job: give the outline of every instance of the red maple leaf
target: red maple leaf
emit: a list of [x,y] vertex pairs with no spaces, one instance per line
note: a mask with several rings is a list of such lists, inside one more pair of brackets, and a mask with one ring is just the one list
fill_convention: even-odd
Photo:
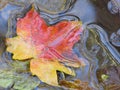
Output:
[[[51,80],[46,80],[44,76],[37,72],[42,72],[41,66],[42,68],[43,66],[45,70],[46,68],[46,67],[48,65],[51,67],[55,67],[51,69],[50,69],[52,73],[54,72],[53,76],[54,75],[55,75],[56,70],[60,70],[67,73],[72,75],[71,71],[70,71],[61,64],[58,62],[61,62],[69,66],[78,67],[83,64],[81,62],[81,61],[73,51],[72,48],[75,43],[79,40],[80,40],[80,34],[82,31],[81,26],[81,22],[79,21],[62,21],[58,23],[55,25],[50,26],[45,22],[43,18],[41,18],[39,14],[35,11],[33,9],[29,11],[24,18],[20,18],[17,22],[17,36],[12,38],[8,38],[7,41],[7,46],[8,44],[7,51],[13,53],[13,59],[22,60],[28,59],[32,58],[30,66],[31,72],[36,75],[45,82],[54,86],[57,80],[53,82],[48,82],[54,80],[54,78]],[[58,69],[56,66],[54,65],[58,65]],[[48,64],[46,66],[44,64]],[[56,63],[53,63],[54,62]],[[55,68],[57,69],[54,69]]]

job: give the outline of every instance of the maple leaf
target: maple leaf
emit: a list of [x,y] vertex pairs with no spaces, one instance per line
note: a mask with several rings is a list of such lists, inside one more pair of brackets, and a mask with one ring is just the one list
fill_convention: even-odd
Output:
[[59,71],[66,72],[64,73],[69,74],[75,76],[75,75],[74,71],[70,70],[70,69],[65,67],[65,66],[61,64],[57,61],[56,60],[52,61],[46,60],[46,61],[41,59],[40,61],[40,59],[36,60],[32,59],[34,60],[31,60],[30,67],[31,65],[31,72],[35,72],[32,74],[37,75],[41,80],[42,78],[42,81],[47,83],[48,84],[56,86],[58,86],[57,74],[56,70]]
[[17,60],[21,60],[32,59],[30,63],[30,69],[33,75],[37,75],[42,81],[48,83],[46,84],[54,85],[58,85],[57,81],[57,77],[56,72],[58,70],[71,75],[75,75],[75,74],[70,68],[66,67],[61,63],[63,63],[68,66],[74,67],[78,67],[81,65],[83,65],[83,63],[72,50],[73,45],[77,42],[80,38],[79,34],[82,32],[81,26],[81,22],[79,21],[62,21],[56,24],[51,26],[47,25],[43,18],[41,18],[39,14],[35,11],[32,8],[26,15],[25,17],[18,20],[17,23],[17,36],[12,38],[7,38],[6,43],[7,41],[7,51],[13,53],[13,59]]

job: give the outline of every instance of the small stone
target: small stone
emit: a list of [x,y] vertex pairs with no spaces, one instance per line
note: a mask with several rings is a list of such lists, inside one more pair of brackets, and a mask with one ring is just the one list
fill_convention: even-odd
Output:
[[111,43],[115,46],[120,47],[120,29],[115,33],[116,32],[112,33],[112,36],[111,34],[110,39]]
[[108,10],[113,14],[118,14],[116,13],[120,14],[120,0],[110,0],[108,3]]
[[53,0],[55,1],[51,0],[35,0],[35,4],[39,10],[50,14],[57,14],[62,13],[68,10],[71,6],[74,1],[75,0]]

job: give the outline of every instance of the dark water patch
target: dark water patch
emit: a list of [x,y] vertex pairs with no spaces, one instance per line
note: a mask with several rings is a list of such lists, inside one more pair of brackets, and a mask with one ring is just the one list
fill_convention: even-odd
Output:
[[109,38],[112,33],[113,32],[117,31],[119,29],[120,25],[120,17],[118,15],[114,15],[110,13],[107,7],[107,5],[109,1],[110,0],[91,0],[96,9],[96,18],[97,16],[96,22],[102,25],[106,30],[106,33],[107,31]]
[[2,55],[5,50],[5,38],[1,37],[0,38],[0,55],[1,57],[1,53]]

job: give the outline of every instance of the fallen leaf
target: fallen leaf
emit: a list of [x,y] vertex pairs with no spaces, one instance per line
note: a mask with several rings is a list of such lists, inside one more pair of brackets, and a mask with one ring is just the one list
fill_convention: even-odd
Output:
[[[51,85],[56,86],[58,85],[57,80],[57,70],[61,71],[70,75],[75,75],[75,73],[69,68],[65,66],[78,67],[84,65],[83,63],[73,51],[72,48],[75,43],[79,40],[80,40],[80,34],[82,31],[81,26],[81,22],[79,21],[62,21],[56,24],[51,26],[47,25],[43,18],[40,17],[40,16],[35,10],[31,9],[26,15],[24,18],[18,19],[17,24],[17,36],[12,38],[7,38],[6,43],[7,41],[7,51],[13,53],[13,57],[12,58],[16,60],[24,60],[29,59],[31,60],[30,65],[30,69],[32,74],[38,76],[41,81],[46,82],[46,83]],[[49,79],[48,77],[49,75]]]
[[9,87],[13,85],[14,81],[13,79],[14,75],[13,73],[5,70],[0,70],[0,86],[4,88],[5,88]]
[[[23,72],[28,70],[27,69],[26,66],[28,65],[28,61],[26,62],[27,61],[23,62],[15,61],[13,62],[9,62],[8,66],[7,66],[3,68],[0,67],[0,87],[7,88],[11,88],[11,87],[16,90],[32,90],[38,86],[40,82],[39,79],[35,78],[37,77],[33,77],[29,74],[27,73],[29,72]],[[19,67],[19,66],[23,66],[24,67]],[[9,65],[9,69],[8,67]]]
[[27,42],[27,44],[22,37],[18,36],[15,37],[7,39],[7,46],[8,44],[7,51],[8,51],[14,54],[13,57],[13,59],[17,59],[22,60],[31,58],[35,56],[34,47],[32,47],[31,43]]
[[18,77],[15,77],[15,82],[13,88],[16,90],[32,90],[36,88],[40,83],[40,82],[37,78],[30,76],[26,74],[20,75],[19,73]]
[[40,59],[42,60],[39,59],[37,60],[32,59],[34,60],[31,60],[30,64],[31,68],[31,73],[32,71],[33,75],[37,75],[42,81],[46,83],[54,86],[58,86],[57,73],[56,71],[60,71],[65,73],[68,74],[75,76],[75,75],[74,71],[69,68],[67,68],[63,65],[59,63],[59,62],[55,60],[51,61],[47,60],[49,61],[45,60]]
[[60,85],[66,87],[67,89],[74,90],[93,90],[88,84],[87,82],[84,82],[78,79],[79,80],[70,81],[62,80],[60,81]]

